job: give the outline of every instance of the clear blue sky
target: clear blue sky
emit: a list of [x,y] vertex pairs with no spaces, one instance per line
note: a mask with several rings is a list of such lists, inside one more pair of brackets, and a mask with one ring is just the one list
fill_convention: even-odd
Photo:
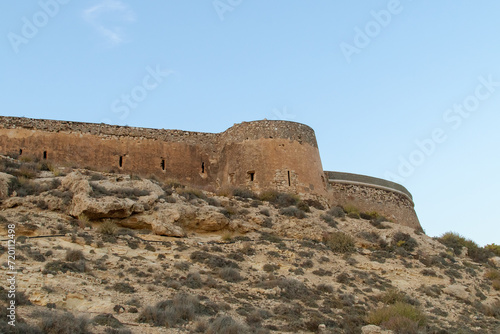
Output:
[[351,1],[241,0],[199,1],[52,0],[30,1],[1,1],[0,8],[0,103],[3,115],[55,119],[210,132],[221,132],[235,123],[266,118],[291,120],[307,124],[315,129],[325,170],[352,172],[397,180],[412,192],[421,224],[429,236],[437,236],[448,231],[455,231],[481,244],[500,243],[499,217],[496,208],[500,186],[499,132],[500,116],[500,46],[498,42],[500,1],[483,1]]

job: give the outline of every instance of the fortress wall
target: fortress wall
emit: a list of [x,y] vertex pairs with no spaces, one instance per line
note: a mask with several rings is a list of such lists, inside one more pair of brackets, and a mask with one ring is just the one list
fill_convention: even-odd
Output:
[[222,186],[247,187],[258,193],[266,189],[274,189],[280,191],[308,195],[314,194],[324,196],[326,195],[326,185],[318,149],[307,143],[301,143],[287,139],[276,139],[263,138],[259,139],[248,140],[226,144],[221,154],[219,178]]
[[42,160],[46,159],[58,163],[78,167],[86,167],[103,171],[114,171],[126,173],[134,173],[148,177],[154,175],[162,179],[174,178],[191,184],[206,185],[212,181],[211,176],[217,174],[217,164],[211,165],[214,160],[210,154],[209,146],[202,146],[179,142],[169,142],[138,137],[133,137],[106,135],[97,135],[89,133],[65,132],[53,132],[18,128],[14,129],[8,129],[0,128],[0,153],[18,153],[22,150],[22,156],[34,156]]
[[210,186],[216,189],[223,187],[246,187],[258,192],[268,189],[299,194],[304,197],[321,196],[328,199],[331,204],[352,205],[363,211],[376,211],[398,223],[420,229],[410,193],[402,186],[388,181],[349,173],[323,172],[322,166],[314,131],[308,126],[294,122],[266,120],[236,124],[222,133],[216,134],[171,130],[125,127],[97,124],[9,117],[0,117],[0,154],[18,153],[22,150],[22,156],[33,156],[60,164],[106,171],[112,170],[123,173],[133,173],[148,177],[154,175],[161,179],[174,179],[196,186]]
[[[354,177],[355,181],[335,179],[329,179],[329,200],[332,205],[340,205],[344,206],[349,205],[357,208],[362,212],[369,212],[374,211],[382,215],[396,223],[418,229],[422,229],[414,208],[414,204],[409,193],[407,194],[401,190],[407,190],[402,186],[395,183],[396,187],[390,187],[392,182],[388,183],[376,181],[378,180],[385,181],[380,179],[359,175],[362,179]],[[326,177],[332,172],[325,172]],[[345,173],[355,177],[356,174]]]

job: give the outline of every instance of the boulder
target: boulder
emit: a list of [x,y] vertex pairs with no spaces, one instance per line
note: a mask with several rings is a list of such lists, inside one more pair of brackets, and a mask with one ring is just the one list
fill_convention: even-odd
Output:
[[229,225],[229,219],[223,214],[216,210],[212,207],[207,206],[193,209],[193,207],[186,208],[180,218],[181,223],[184,228],[198,232],[212,232],[219,231],[225,228]]
[[[76,171],[65,176],[61,183],[62,187],[73,192],[74,196],[71,204],[68,209],[69,214],[76,217],[82,214],[91,219],[114,218],[125,218],[129,217],[134,213],[140,213],[144,212],[151,207],[158,198],[158,194],[163,192],[159,186],[148,180],[134,180],[115,182],[106,179],[93,182],[101,187],[109,191],[109,195],[97,197],[92,196],[93,192],[92,187],[86,176]],[[119,189],[138,189],[150,191],[148,195],[137,198],[122,198],[114,196],[113,193],[119,193]]]
[[453,284],[443,289],[443,292],[456,298],[462,300],[467,301],[471,301],[471,296],[466,287],[462,285],[458,284]]
[[361,328],[361,333],[364,334],[392,334],[395,333],[391,330],[384,330],[378,326],[374,325],[368,325]]
[[496,256],[497,257],[493,257],[489,259],[489,261],[491,264],[492,265],[496,267],[496,268],[500,268],[500,257]]
[[115,218],[124,218],[128,217],[133,213],[134,201],[128,198],[117,198],[112,196],[108,196],[97,198],[92,198],[82,192],[73,196],[73,200],[68,213],[73,216],[76,217],[83,214],[90,219]]

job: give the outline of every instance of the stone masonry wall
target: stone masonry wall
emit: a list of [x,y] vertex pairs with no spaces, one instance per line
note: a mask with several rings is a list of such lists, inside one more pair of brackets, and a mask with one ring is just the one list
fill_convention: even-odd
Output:
[[421,229],[419,221],[414,208],[414,204],[410,198],[403,194],[366,185],[355,184],[337,183],[330,181],[329,197],[331,205],[340,205],[344,206],[349,205],[356,207],[362,212],[376,212],[390,219],[395,223],[411,227],[417,229]]

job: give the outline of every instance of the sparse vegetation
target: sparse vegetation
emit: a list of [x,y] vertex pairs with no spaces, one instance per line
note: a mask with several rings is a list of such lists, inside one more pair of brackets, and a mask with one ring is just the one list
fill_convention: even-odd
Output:
[[89,320],[86,318],[81,316],[76,318],[72,313],[56,311],[41,311],[34,314],[35,318],[40,318],[40,328],[44,333],[51,334],[90,334],[90,331],[88,330]]
[[[345,216],[356,212],[355,208],[334,207],[326,211],[320,202],[277,192],[261,193],[270,203],[236,190],[229,192],[227,198],[216,198],[210,189],[194,190],[178,185],[170,188],[158,179],[153,182],[166,193],[150,206],[140,207],[136,217],[144,218],[181,207],[186,208],[187,218],[199,209],[216,213],[225,210],[231,220],[225,229],[205,234],[194,232],[180,223],[189,236],[176,239],[153,235],[150,228],[132,230],[130,218],[90,219],[83,215],[77,218],[67,215],[74,194],[65,189],[67,182],[52,182],[48,173],[43,173],[46,180],[31,178],[28,170],[22,178],[45,189],[56,188],[27,199],[30,205],[2,208],[0,227],[15,223],[18,228],[16,258],[26,277],[36,277],[41,286],[20,280],[20,289],[30,284],[29,294],[16,293],[16,304],[20,309],[16,333],[51,333],[63,327],[42,317],[64,319],[64,326],[73,328],[72,333],[80,333],[71,326],[80,318],[59,310],[63,307],[71,309],[79,291],[86,302],[107,295],[112,297],[112,304],[101,315],[92,314],[93,319],[82,326],[84,332],[125,334],[144,331],[149,325],[165,327],[147,330],[217,333],[321,332],[338,334],[357,333],[370,322],[398,333],[473,333],[462,328],[480,328],[485,332],[496,332],[500,315],[500,273],[493,260],[486,263],[487,258],[495,253],[499,246],[492,244],[478,250],[465,238],[455,236],[442,238],[449,248],[446,252],[426,236],[391,223],[383,224],[386,219],[376,212],[357,212],[363,220],[345,220]],[[110,183],[127,184],[137,177],[80,171],[92,183],[112,188]],[[25,314],[41,308],[38,304],[26,307],[30,302],[39,296],[51,300],[42,309],[50,313],[25,318]],[[469,297],[465,299],[453,298],[445,287],[454,283],[465,286]],[[410,288],[393,282],[394,272],[404,272]],[[4,309],[7,294],[5,288],[0,287],[0,307]],[[307,212],[307,217],[301,220],[287,218]],[[379,228],[392,226],[393,231],[375,230],[369,223]],[[10,333],[4,323],[0,320],[0,332]],[[463,247],[467,247],[470,259],[464,259]],[[8,252],[5,244],[0,246],[0,254]],[[64,307],[59,303],[65,296],[69,300]],[[171,205],[169,198],[178,200],[176,205]],[[47,331],[40,329],[45,320]],[[324,330],[318,328],[320,324],[326,325]],[[49,274],[58,275],[55,281]],[[156,301],[149,306],[147,300]],[[481,258],[482,264],[474,263]]]
[[464,247],[467,248],[467,255],[473,260],[477,262],[487,262],[488,258],[492,256],[493,253],[486,248],[479,247],[475,242],[462,236],[457,233],[453,232],[447,232],[437,239],[440,242],[444,245],[452,249],[455,255],[460,255]]

